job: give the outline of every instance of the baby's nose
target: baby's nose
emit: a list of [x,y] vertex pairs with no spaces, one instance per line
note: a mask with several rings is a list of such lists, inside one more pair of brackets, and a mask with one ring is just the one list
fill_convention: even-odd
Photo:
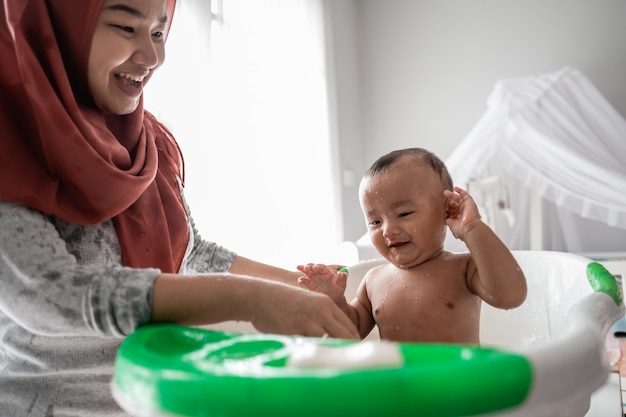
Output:
[[388,221],[383,224],[383,235],[386,236],[392,236],[397,235],[400,231],[400,229],[396,223]]

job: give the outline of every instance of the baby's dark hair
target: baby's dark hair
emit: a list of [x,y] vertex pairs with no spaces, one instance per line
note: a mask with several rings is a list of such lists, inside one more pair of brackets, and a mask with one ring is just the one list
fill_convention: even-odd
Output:
[[442,160],[432,152],[422,148],[406,148],[403,149],[392,151],[376,160],[366,172],[364,177],[372,177],[386,171],[400,159],[404,157],[412,157],[420,160],[430,167],[440,176],[442,183],[446,189],[453,191],[453,182],[447,168]]

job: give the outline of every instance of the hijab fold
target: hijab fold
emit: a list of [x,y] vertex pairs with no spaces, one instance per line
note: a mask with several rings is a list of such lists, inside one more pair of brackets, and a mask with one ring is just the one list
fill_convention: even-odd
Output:
[[[103,113],[94,106],[88,91],[87,70],[92,36],[102,0],[84,0],[77,2],[62,0],[5,0],[0,11],[0,89],[0,200],[16,202],[72,223],[90,225],[113,219],[119,238],[125,266],[134,267],[154,267],[166,272],[178,272],[189,242],[189,226],[181,190],[183,178],[183,162],[181,153],[171,133],[140,105],[132,114],[120,116]],[[168,14],[171,23],[175,1],[167,0]]]

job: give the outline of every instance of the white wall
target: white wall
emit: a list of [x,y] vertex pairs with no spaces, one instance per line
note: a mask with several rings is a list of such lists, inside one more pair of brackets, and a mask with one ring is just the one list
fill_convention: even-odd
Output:
[[[337,122],[343,168],[354,172],[357,184],[360,175],[376,158],[393,149],[411,146],[427,147],[445,159],[475,124],[485,109],[485,102],[495,82],[500,79],[521,77],[555,71],[567,65],[574,66],[583,72],[622,115],[626,115],[626,21],[626,0],[327,0],[334,43],[335,70],[339,76],[336,91],[339,101]],[[357,239],[365,230],[358,203],[356,186],[343,186],[344,234],[347,239]]]

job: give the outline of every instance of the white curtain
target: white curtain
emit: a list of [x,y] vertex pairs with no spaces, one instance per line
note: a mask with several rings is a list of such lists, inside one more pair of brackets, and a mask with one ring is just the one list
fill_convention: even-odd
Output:
[[[611,251],[624,251],[626,247],[626,122],[583,74],[574,68],[567,67],[559,71],[539,76],[498,82],[488,100],[488,109],[474,128],[446,161],[456,183],[461,185],[486,178],[497,178],[500,186],[496,192],[500,208],[510,205],[516,220],[512,225],[503,218],[501,209],[494,223],[498,233],[513,249],[529,249],[533,228],[540,227],[542,249],[576,252]],[[537,227],[532,208],[534,197],[539,200],[541,222]]]
[[338,247],[341,237],[331,152],[335,147],[330,143],[324,38],[324,24],[321,0],[180,0],[167,47],[167,61],[146,92],[147,108],[155,113],[171,127],[182,147],[186,162],[186,195],[196,222],[203,236],[236,251],[243,256],[289,268],[299,263],[314,261],[332,262],[332,252]]

